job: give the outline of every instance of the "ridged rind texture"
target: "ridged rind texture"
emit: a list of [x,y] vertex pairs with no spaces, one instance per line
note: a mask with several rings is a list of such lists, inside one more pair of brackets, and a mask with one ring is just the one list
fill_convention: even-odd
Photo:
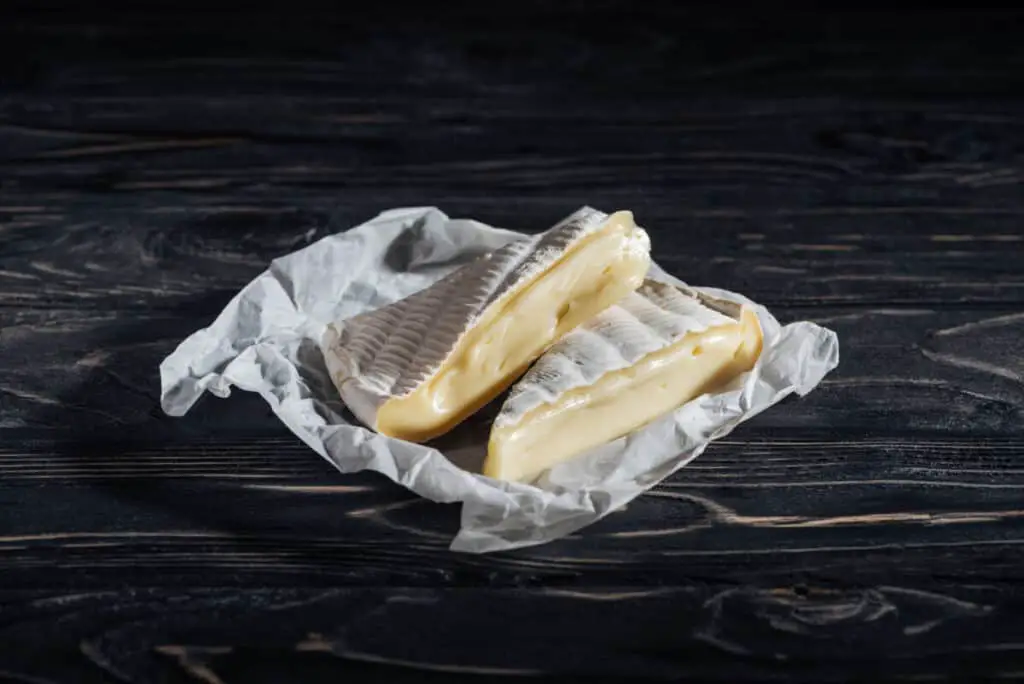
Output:
[[629,367],[648,355],[673,344],[686,335],[729,323],[735,320],[707,306],[695,294],[665,283],[649,280],[617,305],[606,310],[564,337],[542,356],[512,389],[495,422],[495,427],[514,425],[532,410],[557,401],[566,391],[595,384],[604,374]]
[[562,257],[572,245],[601,228],[608,218],[607,214],[588,207],[577,211],[547,231],[531,238],[515,241],[462,267],[425,289],[387,306],[328,326],[322,345],[328,369],[344,401],[360,420],[375,428],[377,409],[389,399],[408,395],[438,371],[461,339],[491,307],[517,292]]

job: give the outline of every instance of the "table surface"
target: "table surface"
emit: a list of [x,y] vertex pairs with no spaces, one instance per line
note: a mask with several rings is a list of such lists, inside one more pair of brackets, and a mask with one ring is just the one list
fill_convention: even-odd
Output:
[[[503,10],[463,4],[447,16],[409,16],[380,3],[356,16],[118,15],[22,14],[0,22],[0,682],[197,682],[460,681],[509,672],[568,682],[585,675],[624,675],[732,682],[907,678],[961,679],[966,672],[1024,678],[1024,360],[1019,341],[1024,330],[1024,48],[1018,16],[975,13],[698,16],[678,9],[637,16],[611,1],[554,10],[528,1]],[[583,204],[631,209],[652,235],[656,260],[687,281],[739,290],[769,306],[781,320],[812,319],[838,331],[843,361],[815,393],[777,406],[713,445],[696,462],[605,520],[554,544],[482,557],[449,552],[459,508],[425,502],[376,474],[340,475],[290,434],[257,396],[203,399],[186,418],[170,419],[159,410],[157,365],[185,336],[206,324],[271,259],[391,207],[426,204],[514,229],[539,230]]]

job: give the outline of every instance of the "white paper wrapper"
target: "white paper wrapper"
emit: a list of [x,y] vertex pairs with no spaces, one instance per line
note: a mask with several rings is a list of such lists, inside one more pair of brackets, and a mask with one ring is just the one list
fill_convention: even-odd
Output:
[[[702,396],[645,428],[550,470],[536,485],[499,482],[472,472],[483,461],[489,425],[485,416],[472,419],[432,447],[392,439],[361,427],[344,407],[326,371],[319,343],[327,323],[374,309],[418,291],[465,262],[521,236],[515,232],[495,229],[475,221],[452,219],[433,207],[390,210],[359,227],[328,237],[304,249],[273,261],[268,269],[236,295],[212,325],[189,336],[160,366],[163,410],[174,416],[184,415],[204,391],[226,398],[232,386],[259,393],[283,422],[309,446],[343,472],[374,469],[425,498],[440,502],[463,502],[461,528],[450,546],[453,550],[480,553],[534,545],[569,535],[628,502],[698,456],[710,442],[793,392],[803,395],[813,389],[838,362],[838,342],[835,333],[807,321],[781,326],[767,310],[728,290],[697,287],[714,296],[754,305],[764,331],[764,349],[755,368],[722,393]],[[654,265],[649,277],[680,283]]]

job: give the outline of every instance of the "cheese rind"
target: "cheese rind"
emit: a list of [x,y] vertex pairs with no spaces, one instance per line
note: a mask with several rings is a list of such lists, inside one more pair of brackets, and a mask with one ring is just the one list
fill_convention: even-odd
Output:
[[514,242],[458,270],[424,290],[388,306],[329,326],[322,344],[329,371],[344,401],[358,418],[381,433],[420,443],[445,433],[507,388],[541,353],[571,329],[620,300],[641,284],[649,266],[650,243],[645,232],[634,224],[630,211],[608,215],[585,208],[541,235]]
[[492,428],[483,474],[502,480],[529,481],[554,465],[635,430],[704,393],[713,390],[751,368],[760,354],[762,338],[756,315],[749,309],[735,312],[739,319],[725,315],[736,305],[708,300],[670,285],[648,280],[640,289],[564,338],[540,359],[512,390]]

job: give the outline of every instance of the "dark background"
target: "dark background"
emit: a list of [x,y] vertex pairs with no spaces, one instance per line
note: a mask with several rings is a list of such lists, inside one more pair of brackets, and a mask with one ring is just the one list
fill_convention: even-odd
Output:
[[[1024,508],[1024,363],[1019,341],[1024,330],[1024,36],[1020,14],[979,11],[894,12],[691,11],[668,4],[518,2],[495,7],[468,3],[416,10],[375,2],[349,12],[9,11],[0,18],[0,682],[96,682],[458,681],[527,673],[561,683],[577,676],[624,675],[724,682],[1024,678]],[[812,319],[840,333],[842,364],[812,395],[777,407],[746,424],[674,477],[604,521],[556,544],[483,557],[449,553],[459,510],[419,500],[379,475],[341,476],[286,431],[257,397],[204,400],[184,419],[169,419],[158,409],[158,363],[185,336],[204,325],[271,259],[391,207],[427,204],[513,229],[539,231],[583,204],[633,211],[652,236],[656,260],[686,281],[738,290],[771,307],[781,320]]]

